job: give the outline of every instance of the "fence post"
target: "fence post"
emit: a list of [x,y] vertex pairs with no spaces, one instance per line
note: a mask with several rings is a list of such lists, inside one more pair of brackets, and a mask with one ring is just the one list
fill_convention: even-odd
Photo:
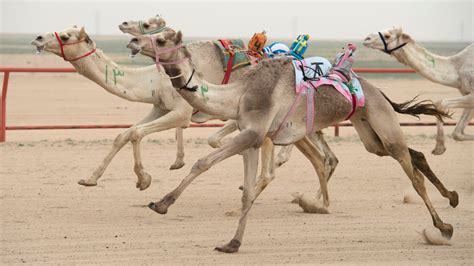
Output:
[[335,124],[337,125],[334,125],[334,133],[335,137],[339,137],[339,124]]
[[10,72],[5,70],[3,80],[2,94],[1,98],[1,102],[0,127],[0,142],[5,142],[6,136],[6,104],[7,90]]

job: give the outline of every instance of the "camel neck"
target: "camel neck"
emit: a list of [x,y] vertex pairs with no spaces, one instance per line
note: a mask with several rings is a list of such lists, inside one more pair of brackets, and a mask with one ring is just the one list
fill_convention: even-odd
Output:
[[119,65],[105,55],[101,50],[97,49],[96,53],[71,63],[80,74],[91,80],[109,92],[126,100],[149,103],[155,103],[158,96],[157,90],[164,86],[169,86],[169,80],[166,76],[157,74],[156,67],[152,66],[139,68],[128,68]]
[[[237,117],[239,101],[242,94],[241,92],[244,88],[240,82],[236,82],[228,85],[217,85],[209,83],[201,78],[201,74],[196,72],[193,77],[189,82],[187,86],[189,88],[196,87],[197,91],[191,91],[184,89],[180,89],[179,92],[184,99],[194,108],[207,114],[223,119],[236,119]],[[182,82],[176,82],[174,87],[179,88],[188,81],[192,73],[193,69],[189,63],[179,65],[179,68],[183,75],[181,79]]]
[[458,88],[460,84],[459,77],[451,58],[434,54],[412,41],[410,41],[402,48],[393,52],[392,55],[397,58],[398,61],[413,68],[422,76],[434,82],[449,86]]

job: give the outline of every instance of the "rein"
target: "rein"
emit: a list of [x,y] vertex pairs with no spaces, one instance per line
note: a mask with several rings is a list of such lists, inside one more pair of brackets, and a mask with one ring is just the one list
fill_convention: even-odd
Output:
[[384,47],[384,52],[390,55],[393,52],[401,48],[407,44],[408,43],[404,43],[392,49],[388,49],[388,45],[385,40],[381,32],[378,32],[378,34],[383,43]]
[[[190,59],[187,57],[173,61],[169,62],[166,62],[160,61],[159,55],[172,52],[184,47],[184,44],[182,44],[172,47],[165,49],[158,49],[158,48],[155,43],[156,37],[150,34],[149,38],[155,53],[155,61],[157,69],[159,72],[161,71],[159,66],[162,65],[167,65],[180,64]],[[195,71],[194,67],[193,70],[190,76],[185,85],[178,89],[183,89],[194,92],[198,90],[198,86],[196,85],[190,88],[188,85],[191,81],[194,75]],[[182,73],[176,76],[169,76],[170,79],[175,79],[180,77],[184,75]]]
[[94,48],[90,51],[83,55],[73,59],[67,59],[64,52],[64,46],[69,45],[77,44],[82,42],[86,42],[86,39],[81,40],[79,41],[68,43],[63,43],[60,38],[58,33],[56,32],[54,32],[55,36],[58,41],[60,48],[62,58],[66,61],[72,62],[88,56],[96,52],[96,48],[94,44]]
[[145,35],[149,35],[161,32],[165,30],[170,29],[168,27],[164,26],[160,28],[153,30],[147,32],[143,24],[144,24],[144,22],[140,20],[141,21],[138,21],[140,32]]

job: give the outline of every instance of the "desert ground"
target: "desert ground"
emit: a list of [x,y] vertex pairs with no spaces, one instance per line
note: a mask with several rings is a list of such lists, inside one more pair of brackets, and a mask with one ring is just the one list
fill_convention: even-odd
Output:
[[[316,176],[309,162],[295,149],[290,161],[276,171],[277,177],[256,202],[250,214],[243,243],[238,254],[220,254],[212,249],[230,240],[236,229],[239,217],[224,214],[239,207],[243,172],[241,157],[235,156],[217,165],[196,179],[166,215],[159,215],[145,207],[148,202],[157,200],[176,186],[188,172],[195,161],[212,150],[206,143],[206,138],[218,129],[212,128],[185,129],[185,167],[173,171],[167,170],[174,161],[176,150],[173,130],[152,134],[141,143],[145,169],[154,177],[151,187],[141,192],[135,188],[131,145],[127,145],[115,158],[96,187],[83,187],[77,184],[77,180],[89,177],[107,153],[120,129],[7,131],[7,143],[0,144],[1,204],[1,264],[155,264],[174,263],[197,264],[280,264],[284,263],[331,264],[337,263],[358,264],[474,264],[474,142],[455,142],[449,135],[446,141],[448,150],[441,157],[430,154],[434,144],[435,127],[403,127],[409,146],[424,153],[433,170],[450,190],[456,190],[461,198],[459,206],[453,209],[426,180],[430,196],[441,218],[454,226],[454,235],[449,245],[435,246],[426,244],[420,234],[425,229],[434,230],[428,211],[414,191],[409,181],[396,161],[387,157],[381,158],[366,151],[352,128],[341,128],[341,137],[334,137],[332,128],[325,131],[329,144],[339,159],[339,164],[329,184],[330,214],[305,214],[298,205],[291,203],[293,192],[314,195],[319,187]],[[149,105],[128,102],[109,94],[92,82],[76,74],[12,74],[8,93],[7,125],[86,124],[135,123],[151,109]],[[438,99],[458,96],[458,91],[419,78],[403,79],[369,79],[380,87],[394,100],[400,102],[421,94],[421,99]],[[400,121],[419,121],[415,118],[400,116]],[[405,196],[415,199],[411,204],[402,203]],[[433,118],[421,116],[421,121],[434,122]],[[47,65],[48,60],[61,60],[44,57],[41,63]],[[5,62],[15,63],[14,58],[4,58]],[[445,127],[448,136],[454,127]],[[474,134],[472,125],[466,131]]]

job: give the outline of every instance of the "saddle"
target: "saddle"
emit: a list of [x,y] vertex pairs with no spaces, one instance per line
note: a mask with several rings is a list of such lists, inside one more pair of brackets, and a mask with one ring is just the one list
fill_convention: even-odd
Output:
[[295,71],[295,89],[296,97],[293,104],[290,108],[276,132],[273,134],[272,138],[275,139],[283,126],[294,113],[302,96],[306,94],[307,104],[306,129],[306,134],[312,134],[314,127],[314,91],[323,85],[328,85],[332,86],[348,100],[353,105],[345,120],[349,119],[354,113],[357,106],[361,107],[365,105],[365,98],[359,81],[356,74],[352,70],[352,66],[354,62],[352,56],[356,48],[354,44],[348,44],[346,52],[337,54],[334,66],[321,64],[325,67],[321,68],[317,63],[307,63],[312,61],[317,62],[317,58],[310,58],[303,60],[294,60],[293,64]]

